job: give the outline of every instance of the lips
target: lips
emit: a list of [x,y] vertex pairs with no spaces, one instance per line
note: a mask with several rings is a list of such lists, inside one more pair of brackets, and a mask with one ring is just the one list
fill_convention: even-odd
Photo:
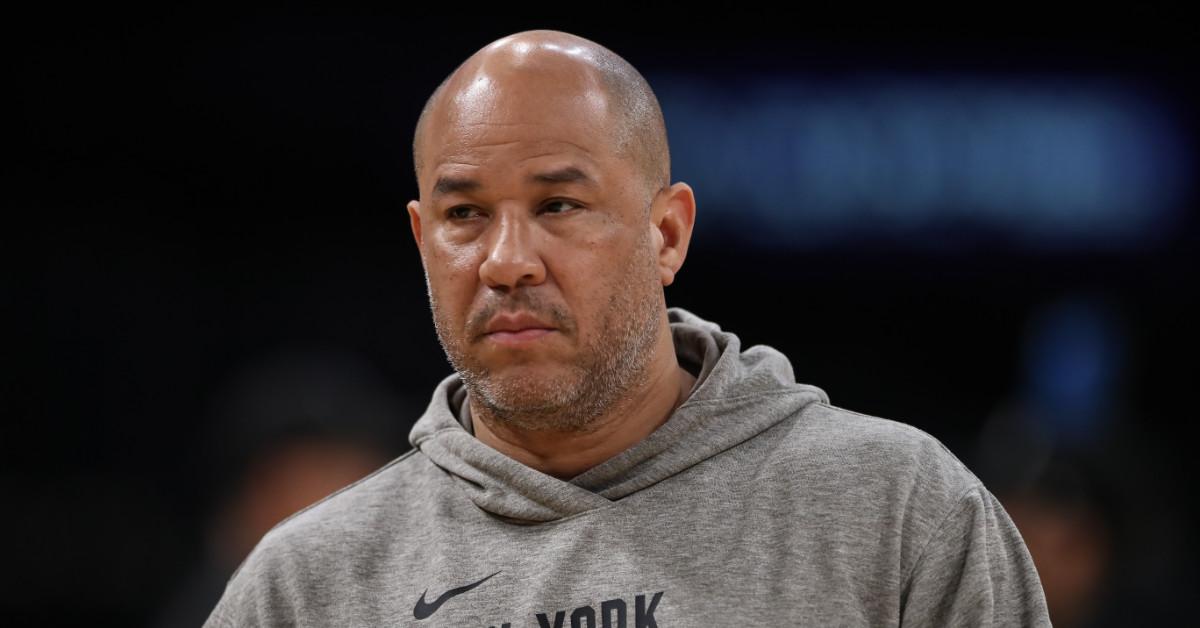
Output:
[[555,330],[554,326],[541,320],[532,314],[524,312],[516,313],[503,313],[495,315],[488,323],[485,329],[485,334],[491,334],[505,332],[514,333],[529,330]]
[[557,331],[554,326],[527,312],[517,312],[515,313],[502,313],[495,316],[487,323],[483,337],[493,343],[514,348],[524,346]]

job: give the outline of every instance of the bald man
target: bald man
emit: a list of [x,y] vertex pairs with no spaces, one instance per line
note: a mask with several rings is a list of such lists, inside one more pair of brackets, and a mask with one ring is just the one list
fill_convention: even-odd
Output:
[[788,358],[768,346],[742,347],[737,336],[690,312],[666,306],[664,294],[686,257],[697,208],[691,187],[670,181],[665,125],[656,99],[643,77],[619,56],[587,39],[555,31],[529,31],[498,39],[467,59],[433,92],[418,121],[413,146],[419,196],[407,208],[425,272],[435,330],[455,372],[440,382],[409,437],[414,449],[367,478],[291,517],[267,534],[235,574],[207,625],[578,627],[852,625],[1049,625],[1035,568],[1016,529],[993,495],[939,442],[915,428],[833,407],[823,390],[796,382]]

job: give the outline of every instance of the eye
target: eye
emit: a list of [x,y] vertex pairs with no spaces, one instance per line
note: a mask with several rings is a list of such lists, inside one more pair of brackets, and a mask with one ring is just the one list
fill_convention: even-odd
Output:
[[447,219],[452,220],[464,220],[472,218],[476,215],[477,211],[474,207],[466,206],[456,206],[446,210],[445,214]]
[[542,206],[541,213],[554,214],[561,214],[566,212],[575,207],[579,207],[579,205],[575,202],[562,199],[556,199],[548,202]]

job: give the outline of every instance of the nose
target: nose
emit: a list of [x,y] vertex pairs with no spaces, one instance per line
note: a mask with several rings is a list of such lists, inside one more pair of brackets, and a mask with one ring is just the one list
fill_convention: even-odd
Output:
[[536,285],[544,281],[546,269],[536,246],[527,221],[505,214],[498,214],[494,227],[493,236],[488,246],[487,256],[482,263],[479,270],[481,280],[489,287],[503,291],[508,291],[523,285]]

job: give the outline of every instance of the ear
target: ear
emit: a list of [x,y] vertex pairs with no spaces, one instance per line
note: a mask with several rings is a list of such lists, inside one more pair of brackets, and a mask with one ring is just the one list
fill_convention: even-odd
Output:
[[412,230],[414,238],[419,250],[422,244],[422,238],[420,216],[419,210],[420,206],[418,200],[411,200],[407,205]]
[[651,225],[657,252],[660,275],[663,287],[672,284],[677,273],[683,264],[694,227],[696,206],[693,191],[687,183],[677,182],[660,192],[651,212]]

